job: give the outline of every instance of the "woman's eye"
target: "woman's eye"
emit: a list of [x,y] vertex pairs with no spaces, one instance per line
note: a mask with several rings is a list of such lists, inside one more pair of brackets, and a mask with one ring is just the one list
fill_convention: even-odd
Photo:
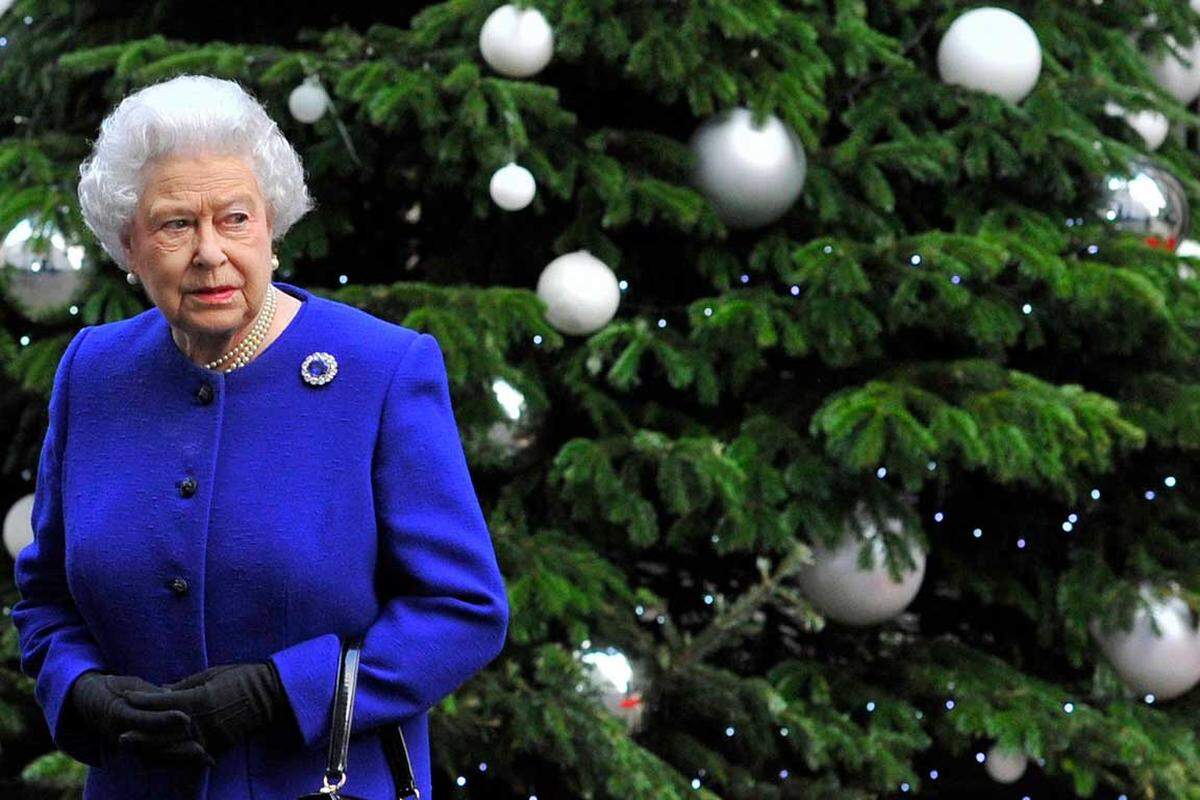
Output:
[[[174,219],[176,220],[171,220],[166,223],[167,228],[177,222],[187,223],[187,220],[181,219]],[[178,228],[175,229],[178,230]]]
[[239,212],[232,215],[230,217],[240,217],[245,219],[237,224],[242,224],[249,219],[248,214],[243,213]]

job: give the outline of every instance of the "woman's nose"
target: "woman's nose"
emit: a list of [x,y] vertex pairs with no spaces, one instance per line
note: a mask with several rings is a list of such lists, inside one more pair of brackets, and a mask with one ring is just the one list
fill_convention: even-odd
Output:
[[197,239],[196,246],[197,254],[203,263],[213,266],[223,263],[225,259],[223,244],[223,239],[216,231],[212,221],[202,219],[197,222]]

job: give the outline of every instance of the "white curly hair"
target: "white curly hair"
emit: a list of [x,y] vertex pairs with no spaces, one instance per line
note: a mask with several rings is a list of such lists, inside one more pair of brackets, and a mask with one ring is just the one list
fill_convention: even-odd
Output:
[[316,206],[308,191],[300,157],[260,103],[237,82],[203,75],[181,75],[140,89],[127,97],[102,121],[99,136],[90,155],[81,163],[78,192],[83,218],[106,252],[123,270],[130,271],[121,239],[132,223],[144,184],[143,168],[152,160],[168,155],[205,154],[242,157],[255,175],[272,224],[272,240],[280,240],[297,220]]

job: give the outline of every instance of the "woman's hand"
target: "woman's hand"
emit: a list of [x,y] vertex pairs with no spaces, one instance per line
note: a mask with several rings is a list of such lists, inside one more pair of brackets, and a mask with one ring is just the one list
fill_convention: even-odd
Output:
[[73,683],[70,695],[72,710],[83,724],[106,741],[119,743],[126,732],[133,731],[145,745],[134,749],[147,758],[175,764],[212,766],[214,762],[199,740],[199,730],[186,713],[174,709],[152,710],[133,707],[128,700],[128,694],[135,691],[142,696],[164,695],[167,690],[136,676],[115,675],[89,669]]
[[[253,733],[269,726],[282,711],[286,711],[287,699],[273,662],[221,665],[204,670],[165,687],[166,691],[129,691],[125,697],[132,706],[147,711],[176,711],[190,718],[199,728],[200,740],[210,754],[216,755]],[[121,736],[122,743],[138,746],[149,744],[154,735],[143,731],[131,731]]]

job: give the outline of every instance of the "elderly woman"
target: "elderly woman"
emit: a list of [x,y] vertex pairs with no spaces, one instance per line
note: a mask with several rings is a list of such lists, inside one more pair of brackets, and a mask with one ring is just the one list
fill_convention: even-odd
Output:
[[272,278],[273,245],[311,206],[299,157],[258,102],[233,81],[182,75],[129,95],[103,122],[93,153],[82,165],[79,192],[84,218],[106,251],[146,293],[153,307],[126,320],[84,327],[71,340],[55,374],[33,505],[34,542],[17,557],[15,572],[21,599],[12,609],[24,672],[31,677],[54,741],[62,751],[89,765],[84,799],[292,800],[321,787],[342,640],[363,636],[345,792],[371,800],[393,800],[397,794],[379,737],[383,726],[401,726],[422,798],[431,798],[427,711],[499,654],[509,625],[505,589],[458,434],[438,340]]

